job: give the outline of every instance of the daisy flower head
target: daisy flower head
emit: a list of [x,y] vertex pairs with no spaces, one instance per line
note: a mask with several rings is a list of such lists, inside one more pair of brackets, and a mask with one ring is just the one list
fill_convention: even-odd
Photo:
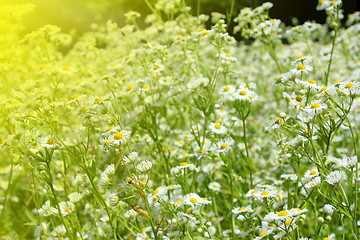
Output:
[[42,137],[41,140],[41,144],[40,146],[44,148],[49,149],[49,150],[52,149],[56,148],[58,146],[57,139],[53,137]]
[[217,192],[221,190],[221,185],[217,182],[211,182],[210,184],[209,182],[208,188],[213,191]]
[[131,152],[128,156],[124,156],[123,163],[124,164],[126,165],[134,163],[138,158],[138,153],[136,152]]
[[252,211],[252,209],[250,205],[247,206],[237,207],[233,209],[232,208],[232,213],[235,214],[244,213]]
[[357,162],[357,156],[352,156],[354,157],[348,157],[341,159],[340,163],[340,167],[341,165],[342,167],[350,169],[355,167]]
[[227,128],[223,125],[225,124],[217,123],[210,123],[209,127],[210,131],[214,132],[212,133],[221,134],[226,134],[227,132]]
[[59,204],[62,216],[66,216],[70,214],[75,210],[75,206],[72,202],[68,201],[66,202],[60,202]]
[[305,188],[310,189],[312,189],[320,185],[321,183],[321,178],[322,177],[318,176],[314,178],[313,178],[307,183],[305,184]]
[[300,64],[294,65],[297,67],[291,70],[293,71],[295,75],[298,75],[296,76],[303,74],[301,73],[309,74],[309,72],[313,71],[313,67],[308,64],[302,63],[298,63]]
[[42,216],[46,217],[54,214],[58,212],[57,211],[56,208],[52,207],[51,208],[50,201],[46,201],[43,206],[39,209],[37,210],[40,216]]
[[311,56],[299,55],[293,62],[292,64],[294,65],[298,65],[299,63],[308,64],[312,62],[312,58]]
[[319,173],[317,169],[310,169],[312,170],[307,170],[304,175],[304,178],[307,179],[311,179],[317,176],[319,176]]
[[338,183],[342,180],[345,179],[345,175],[344,172],[337,170],[332,172],[327,176],[326,177],[325,181],[332,185]]
[[333,206],[329,204],[325,204],[323,208],[324,212],[330,214],[334,213],[333,212],[336,208]]
[[173,174],[182,174],[184,173],[184,169],[189,168],[189,170],[193,170],[195,169],[195,165],[194,164],[190,164],[186,162],[183,162],[179,164],[180,165],[170,169],[170,173]]
[[185,205],[189,205],[193,208],[197,206],[200,206],[204,204],[208,204],[208,202],[210,202],[205,199],[201,198],[198,194],[194,193],[190,193],[186,195],[185,195],[183,199],[183,201]]
[[74,192],[70,194],[69,193],[68,197],[70,201],[70,202],[74,203],[79,202],[82,198],[82,194],[77,192]]
[[324,240],[335,240],[336,239],[336,235],[334,234],[332,234],[328,236],[323,239]]
[[251,102],[255,101],[257,98],[257,94],[253,91],[246,87],[241,87],[238,89],[233,94],[233,98],[238,99],[236,100]]
[[220,87],[220,92],[221,98],[219,99],[226,101],[234,99],[232,97],[232,96],[236,90],[236,88],[232,85],[226,85],[221,88]]
[[340,83],[339,82],[338,88],[341,89],[344,94],[348,96],[355,97],[360,95],[360,82],[356,81],[344,81]]
[[320,101],[314,100],[316,101],[311,102],[310,105],[306,106],[304,109],[304,111],[311,113],[318,114],[322,112],[323,110],[327,109],[327,105],[324,103]]
[[225,153],[232,148],[233,144],[234,144],[234,140],[231,138],[225,138],[227,139],[222,139],[218,142],[216,144],[216,150],[214,150],[218,153]]
[[122,130],[114,133],[109,137],[109,139],[112,145],[116,145],[118,146],[125,143],[128,139],[130,135],[131,132],[126,130]]
[[144,172],[149,171],[152,167],[152,162],[148,160],[144,160],[142,161],[136,166],[137,168],[140,172]]

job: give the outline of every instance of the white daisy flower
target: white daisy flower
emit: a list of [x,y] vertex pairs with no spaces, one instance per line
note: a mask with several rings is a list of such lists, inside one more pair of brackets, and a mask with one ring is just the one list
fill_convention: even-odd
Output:
[[60,202],[59,204],[61,212],[63,216],[66,216],[70,214],[75,210],[75,206],[72,202],[68,201],[66,202]]
[[345,174],[341,171],[337,170],[332,172],[327,176],[326,177],[325,181],[332,185],[338,183],[345,178]]
[[214,132],[212,133],[221,134],[225,134],[227,133],[227,129],[223,124],[219,123],[210,123],[209,127],[210,131]]
[[79,202],[82,198],[82,194],[81,194],[77,192],[74,192],[68,195],[69,200],[73,203]]
[[56,208],[52,207],[51,208],[50,201],[46,201],[43,206],[39,209],[37,210],[40,216],[42,216],[46,217],[54,214],[58,212],[57,211]]
[[217,192],[221,190],[221,185],[217,182],[211,182],[210,184],[209,182],[208,188],[213,191]]
[[141,172],[149,171],[152,167],[152,162],[148,160],[144,160],[138,164],[137,165],[137,169]]

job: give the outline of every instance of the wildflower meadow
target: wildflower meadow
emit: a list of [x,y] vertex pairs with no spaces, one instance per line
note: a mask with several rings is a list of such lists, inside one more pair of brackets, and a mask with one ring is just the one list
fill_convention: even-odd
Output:
[[[220,13],[194,15],[183,0],[159,0],[155,3],[143,0],[152,13],[144,17],[134,10],[125,14],[127,24],[122,26],[110,21],[105,24],[92,24],[91,29],[75,41],[72,35],[53,25],[46,25],[28,34],[21,34],[23,17],[35,7],[31,4],[9,5],[0,8],[0,239],[67,239],[71,240],[94,239],[154,239],[158,240],[179,239],[254,239],[313,240],[360,239],[360,175],[359,171],[360,93],[360,12],[343,17],[342,0],[318,0],[316,10],[327,13],[327,21],[323,24],[310,21],[290,27],[268,15],[274,4],[267,2],[255,8],[244,8],[237,13],[231,12],[234,18]],[[230,31],[241,35],[242,40],[236,40],[229,32],[229,20],[236,24]]]

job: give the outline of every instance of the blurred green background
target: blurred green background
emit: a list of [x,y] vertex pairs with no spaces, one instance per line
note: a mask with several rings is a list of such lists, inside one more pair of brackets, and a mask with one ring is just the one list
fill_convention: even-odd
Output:
[[[125,24],[124,19],[124,14],[130,10],[134,10],[140,12],[143,18],[138,21],[140,26],[143,26],[142,21],[145,16],[151,12],[143,0],[0,0],[0,7],[9,4],[15,4],[32,3],[36,5],[36,9],[25,17],[25,25],[24,34],[33,31],[46,24],[52,24],[61,27],[64,32],[71,31],[77,35],[90,30],[90,23],[103,23],[110,19],[121,26]],[[316,11],[317,0],[304,0],[300,1],[284,0],[273,0],[274,6],[270,13],[271,18],[278,18],[290,26],[292,17],[296,17],[301,23],[307,20],[315,20],[318,22],[323,23],[326,17],[324,11],[320,12]],[[231,0],[200,0],[200,13],[209,14],[214,11],[224,13],[230,10]],[[236,15],[242,7],[255,7],[267,1],[261,0],[235,0],[234,15]],[[345,14],[351,13],[356,10],[356,0],[345,0],[343,8]],[[198,13],[198,0],[185,0],[187,5],[191,6],[193,14]],[[157,0],[149,0],[150,3],[155,4]]]

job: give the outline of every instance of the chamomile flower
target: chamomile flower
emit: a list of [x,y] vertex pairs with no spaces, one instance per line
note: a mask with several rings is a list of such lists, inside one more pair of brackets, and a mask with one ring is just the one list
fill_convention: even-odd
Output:
[[221,190],[221,185],[217,182],[211,182],[210,184],[209,182],[208,188],[213,191],[217,192]]
[[344,172],[338,170],[331,172],[327,177],[326,175],[325,181],[332,185],[340,182],[341,180],[345,179],[345,175]]
[[74,192],[70,194],[69,193],[68,197],[70,201],[70,202],[74,203],[79,202],[82,198],[82,194],[77,192]]
[[191,193],[186,195],[185,195],[183,199],[183,201],[185,205],[190,205],[193,209],[196,206],[201,206],[202,204],[202,200],[200,196],[195,193]]
[[75,210],[75,206],[72,202],[68,201],[66,202],[60,202],[59,204],[62,216],[66,216],[70,214]]
[[184,173],[184,169],[190,168],[189,169],[189,170],[193,170],[195,169],[195,165],[194,164],[190,164],[186,162],[183,162],[178,165],[180,166],[175,167],[171,169],[170,168],[170,173],[173,174],[177,174],[181,173],[180,174]]
[[148,160],[143,160],[143,161],[138,164],[137,163],[137,168],[140,172],[144,172],[149,171],[152,167],[152,162]]
[[246,205],[248,206],[237,207],[233,209],[232,208],[232,213],[235,214],[244,213],[252,211],[252,209],[250,205]]
[[212,133],[221,134],[226,134],[227,132],[227,128],[223,125],[225,124],[217,123],[210,123],[209,127],[210,131],[214,132]]
[[328,236],[323,239],[324,240],[335,240],[336,239],[336,235],[334,234],[332,234]]
[[238,89],[232,94],[233,98],[241,101],[245,101],[252,102],[256,100],[257,98],[257,94],[253,91],[248,88],[244,87],[242,87]]
[[324,103],[320,101],[314,101],[310,103],[311,104],[307,106],[304,108],[304,112],[305,111],[309,113],[319,114],[320,113],[324,110],[327,109],[327,105]]
[[304,175],[304,178],[307,180],[311,179],[317,176],[319,176],[319,173],[317,169],[310,169],[312,170],[307,170]]
[[312,178],[309,182],[305,184],[305,188],[312,189],[320,185],[321,183],[321,177],[319,176]]
[[297,67],[291,70],[293,71],[295,75],[298,75],[296,76],[303,74],[301,73],[309,74],[309,72],[313,71],[313,67],[308,64],[306,64],[300,63],[295,66]]
[[138,158],[138,153],[136,152],[131,152],[128,156],[124,156],[123,163],[123,164],[127,165],[130,164],[135,163]]
[[50,201],[46,201],[43,206],[39,209],[36,211],[38,212],[40,216],[44,216],[45,217],[50,216],[56,213],[57,213],[57,212],[56,208],[52,207],[51,208]]
[[114,132],[109,136],[108,140],[110,140],[110,144],[119,146],[127,141],[129,137],[131,132],[126,130],[121,130],[119,131]]
[[225,139],[221,139],[220,141],[216,143],[216,147],[215,151],[218,153],[225,153],[232,148],[233,144],[234,144],[234,140],[231,138],[227,138]]

